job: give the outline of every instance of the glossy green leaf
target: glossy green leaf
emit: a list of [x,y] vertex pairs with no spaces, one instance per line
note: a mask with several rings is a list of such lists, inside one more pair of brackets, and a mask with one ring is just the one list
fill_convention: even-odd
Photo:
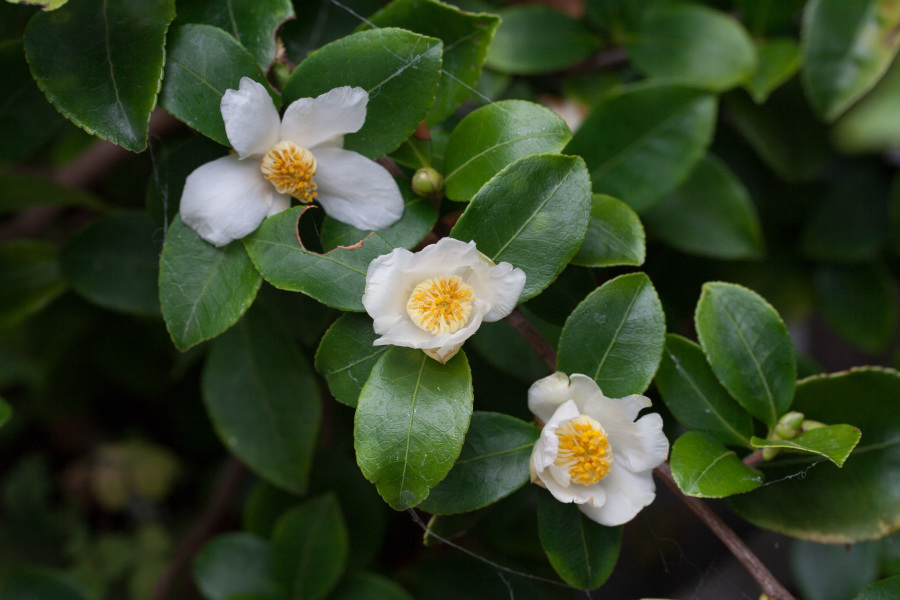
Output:
[[572,137],[565,122],[553,112],[537,104],[520,100],[506,100],[489,104],[470,113],[457,125],[450,137],[446,150],[444,166],[444,174],[447,197],[454,200],[470,200],[484,184],[505,167],[520,158],[534,154],[560,152]]
[[351,573],[340,582],[334,593],[330,596],[331,600],[414,600],[412,595],[397,583],[381,575],[362,571],[357,571]]
[[854,265],[821,265],[817,267],[814,276],[817,304],[829,326],[848,341],[872,353],[882,352],[894,336],[898,317],[898,298],[894,279],[881,263]]
[[673,334],[667,334],[664,351],[655,380],[656,385],[665,404],[680,423],[690,430],[697,430],[708,434],[724,444],[749,447],[753,429],[752,417],[734,401],[716,378],[700,347],[689,340]]
[[300,502],[297,496],[272,485],[262,479],[258,479],[248,492],[242,509],[242,529],[247,533],[263,539],[269,539],[279,518],[289,509]]
[[900,576],[894,576],[874,583],[868,586],[857,595],[853,600],[891,600],[900,594]]
[[206,407],[218,435],[227,448],[259,475],[280,488],[302,495],[306,490],[321,414],[319,391],[312,370],[292,341],[277,323],[259,309],[250,312],[233,328],[213,343],[203,374],[203,396]]
[[863,433],[862,440],[841,469],[821,457],[790,455],[782,455],[770,462],[759,465],[768,483],[752,493],[728,499],[729,506],[741,516],[758,526],[801,538],[826,543],[842,544],[880,538],[895,531],[900,523],[900,482],[896,477],[896,466],[900,458],[900,439],[897,435],[900,419],[897,402],[900,397],[900,375],[896,371],[871,367],[805,379],[798,384],[792,409],[802,412],[809,418],[825,423],[852,423]]
[[826,129],[813,115],[796,82],[790,81],[773,92],[764,105],[757,105],[748,94],[737,91],[726,96],[724,106],[731,118],[731,123],[765,163],[782,178],[791,181],[811,179],[818,174],[829,156],[830,148]]
[[0,327],[12,325],[39,311],[60,295],[66,288],[65,283],[61,276],[55,247],[49,243],[29,240],[15,240],[0,244]]
[[565,152],[582,156],[587,164],[595,192],[608,194],[618,198],[640,213],[651,206],[680,183],[705,152],[711,140],[716,117],[716,97],[705,92],[671,84],[649,83],[634,86],[606,97],[597,105],[573,137]]
[[674,79],[686,84],[716,91],[722,91],[746,82],[756,70],[756,52],[752,41],[740,23],[719,11],[696,4],[682,3],[657,3],[644,13],[640,24],[627,45],[630,57],[636,67],[649,77]]
[[762,37],[772,32],[780,31],[794,20],[795,14],[799,12],[805,0],[737,0],[737,4],[743,20],[750,32],[756,37]]
[[154,170],[147,185],[146,204],[149,213],[157,225],[170,224],[179,210],[181,197],[186,179],[195,169],[225,155],[227,151],[218,144],[204,137],[194,136],[153,150]]
[[5,577],[3,583],[0,587],[0,600],[88,600],[93,598],[88,592],[60,571],[44,567],[29,565],[13,567]]
[[360,395],[355,418],[354,436],[357,461],[365,477],[375,483],[380,494],[397,511],[419,505],[428,495],[430,490],[447,475],[459,455],[472,412],[473,396],[471,374],[465,354],[461,351],[444,365],[430,358],[423,351],[392,346],[376,363]]
[[472,416],[470,427],[458,459],[445,479],[431,490],[430,494],[417,508],[436,514],[447,514],[467,512],[487,506],[507,496],[529,482],[529,462],[534,445],[539,435],[539,430],[531,424],[504,414],[476,411]]
[[259,597],[284,598],[275,580],[272,550],[271,544],[266,540],[247,533],[227,533],[216,537],[205,544],[194,560],[193,565],[193,576],[197,586],[207,600],[228,600],[239,594],[255,594]]
[[378,337],[373,328],[372,319],[366,314],[345,314],[333,324],[324,335],[316,353],[315,362],[316,370],[326,379],[329,389],[336,400],[350,406],[356,406],[361,391],[373,367],[380,357],[388,350],[389,346],[373,346],[374,340]]
[[239,241],[218,249],[207,243],[177,217],[168,230],[160,259],[159,284],[161,310],[168,330],[177,348],[183,351],[201,342],[219,335],[235,323],[253,302],[262,280]]
[[502,21],[487,52],[486,66],[501,72],[523,75],[546,73],[562,69],[585,59],[599,49],[602,41],[582,23],[562,13],[535,4],[510,7],[496,11]]
[[653,4],[655,0],[585,0],[585,14],[592,24],[611,36],[613,41],[619,44],[623,43],[639,26],[642,14]]
[[0,428],[4,425],[11,419],[13,414],[13,410],[11,406],[0,396]]
[[287,57],[292,63],[299,64],[311,52],[322,46],[352,33],[360,26],[360,15],[371,15],[384,6],[383,0],[346,0],[336,4],[330,0],[305,0],[295,4],[296,18],[285,23],[279,33],[285,45]]
[[622,540],[622,527],[605,527],[591,520],[581,512],[575,503],[560,503],[548,492],[540,494],[538,504],[538,524],[541,543],[553,568],[565,582],[579,589],[587,590],[599,587],[609,578],[617,562]]
[[678,438],[673,445],[670,462],[673,477],[683,493],[690,496],[709,498],[721,498],[750,491],[759,487],[763,480],[763,475],[757,470],[744,464],[734,452],[727,449],[717,440],[707,434],[697,431],[691,431]]
[[538,294],[556,278],[583,242],[589,218],[590,204],[590,181],[583,161],[576,157],[543,154],[525,157],[507,166],[481,188],[451,231],[451,236],[462,241],[475,241],[479,251],[496,263],[506,261],[526,272],[526,282],[520,300],[524,301]]
[[646,250],[644,229],[638,216],[629,206],[615,198],[601,194],[593,194],[591,204],[591,219],[585,239],[577,254],[571,259],[571,264],[592,267],[621,266],[638,266],[644,263]]
[[441,79],[434,102],[425,120],[428,125],[435,125],[449,116],[469,95],[478,82],[488,47],[500,22],[496,15],[483,13],[477,14],[463,12],[453,6],[432,0],[396,0],[369,18],[368,22],[378,27],[397,27],[442,40],[444,49]]
[[647,389],[659,365],[665,342],[665,319],[659,298],[648,277],[642,273],[631,273],[612,279],[597,289],[581,302],[565,323],[559,343],[558,370],[568,374],[583,373],[596,381],[606,396],[612,398],[641,393]]
[[785,326],[775,309],[755,292],[734,284],[714,282],[705,284],[696,310],[695,321],[699,341],[716,376],[729,392],[749,413],[772,427],[780,416],[791,406],[796,378],[796,360],[792,342]]
[[356,33],[331,43],[312,53],[294,70],[283,89],[285,102],[307,97],[315,97],[337,87],[349,85],[363,87],[369,95],[365,125],[359,131],[345,136],[345,147],[373,159],[390,153],[409,137],[428,113],[433,103],[441,76],[442,44],[440,40],[399,29],[383,28]]
[[642,215],[643,220],[648,229],[670,245],[684,252],[723,259],[741,259],[760,258],[763,253],[764,240],[755,207],[744,185],[724,163],[713,155],[707,155],[697,165],[685,181],[674,191]]
[[[56,111],[46,100],[32,77],[25,58],[21,40],[10,40],[0,44],[0,73],[3,73],[4,84],[0,90],[0,129],[5,133],[0,139],[0,160],[13,161],[25,158],[42,146],[60,126],[63,120]],[[0,194],[5,187],[0,184]]]
[[227,0],[223,3],[219,0],[195,0],[178,6],[178,22],[207,24],[220,28],[232,36],[251,53],[260,67],[265,71],[272,62],[276,53],[276,31],[281,23],[294,16],[292,3],[288,0]]
[[[404,211],[401,219],[392,225],[377,232],[391,247],[400,247],[411,249],[418,245],[434,227],[438,217],[438,210],[430,199],[418,196],[412,190],[409,180],[397,180],[404,202]],[[366,238],[371,232],[361,230],[326,216],[322,228],[321,239],[323,248],[328,252],[340,246],[348,247],[353,246]]]
[[843,152],[852,153],[881,152],[900,144],[900,61],[895,61],[876,86],[857,103],[848,110],[834,125],[832,138],[835,146]]
[[846,600],[852,597],[863,588],[877,579],[879,566],[879,543],[874,542],[845,545],[821,544],[803,540],[796,540],[791,543],[790,554],[791,571],[796,585],[805,600]]
[[876,83],[888,67],[900,46],[900,36],[895,35],[900,23],[900,6],[891,0],[862,0],[851,2],[840,0],[810,0],[805,9],[801,32],[802,51],[804,55],[803,84],[812,105],[823,119],[831,121],[841,114]]
[[26,175],[5,174],[0,176],[0,215],[17,212],[21,210],[36,206],[76,207],[97,210],[103,209],[103,204],[90,193],[78,189],[70,188],[57,184],[45,178]]
[[326,597],[338,582],[345,568],[348,554],[348,535],[337,499],[331,492],[308,500],[287,512],[279,521],[273,534],[272,543],[276,574],[292,600],[319,600]]
[[143,211],[122,211],[105,215],[71,238],[60,252],[59,259],[62,272],[76,292],[100,306],[129,313],[151,315],[160,315],[160,305],[158,283],[161,233]]
[[50,101],[62,114],[87,131],[137,153],[146,147],[150,113],[155,105],[165,57],[164,44],[166,31],[175,14],[174,0],[147,2],[140,0],[79,0],[54,11],[35,14],[28,24],[25,35],[26,56],[35,79]]
[[280,99],[269,87],[253,56],[230,35],[221,29],[208,25],[187,24],[180,27],[171,34],[167,46],[167,56],[165,76],[160,94],[160,105],[175,117],[199,132],[224,145],[230,146],[221,112],[221,100],[227,89],[238,89],[242,78],[248,77],[264,85],[272,97],[276,107],[280,107]]
[[823,456],[839,467],[842,467],[847,458],[860,440],[861,434],[859,429],[850,425],[840,424],[818,428],[808,431],[791,440],[784,440],[774,441],[761,439],[754,436],[751,441],[754,447],[759,448],[773,447],[788,449],[803,453],[809,453]]
[[361,301],[365,286],[365,276],[369,264],[374,258],[392,251],[393,247],[377,234],[372,235],[353,248],[338,248],[323,255],[306,250],[300,242],[297,232],[297,223],[308,207],[298,206],[266,219],[256,231],[242,240],[255,266],[266,280],[279,289],[302,292],[331,307],[343,310],[364,311]]
[[779,38],[761,42],[757,49],[758,65],[756,71],[745,86],[757,104],[761,104],[765,102],[772,91],[787,81],[799,70],[801,63],[800,48],[794,40],[789,38]]

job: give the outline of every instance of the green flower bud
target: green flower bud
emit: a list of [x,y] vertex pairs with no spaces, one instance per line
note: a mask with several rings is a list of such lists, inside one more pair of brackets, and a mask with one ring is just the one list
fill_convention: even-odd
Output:
[[799,430],[798,429],[784,423],[779,422],[775,427],[775,432],[781,439],[786,440],[791,440],[799,434]]
[[779,424],[784,424],[796,430],[799,430],[804,419],[804,414],[797,411],[790,411],[782,416],[779,420]]
[[802,422],[801,428],[803,432],[809,431],[813,429],[816,429],[827,426],[825,424],[817,421],[811,420],[806,420]]
[[444,181],[440,173],[433,168],[429,167],[425,167],[416,171],[412,179],[412,189],[418,195],[426,197],[434,197],[440,195],[443,190]]

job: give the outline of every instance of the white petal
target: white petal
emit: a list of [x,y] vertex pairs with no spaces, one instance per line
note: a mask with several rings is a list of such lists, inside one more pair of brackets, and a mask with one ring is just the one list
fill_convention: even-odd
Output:
[[[374,319],[393,319],[406,312],[406,304],[415,284],[408,284],[401,280],[403,272],[414,260],[414,254],[408,250],[401,248],[396,248],[392,252],[375,258],[369,265],[367,270],[365,291],[362,298],[362,302],[368,314]],[[380,330],[376,324],[375,329],[376,333],[381,333],[390,323],[386,323]]]
[[588,503],[580,505],[580,510],[589,518],[603,525],[610,526],[615,526],[623,524],[634,518],[640,510],[651,503],[655,497],[655,487],[650,470],[636,474],[614,464],[608,475],[601,481],[607,495],[605,503],[599,507]]
[[535,382],[528,390],[528,408],[543,422],[547,424],[561,404],[573,399],[580,409],[588,398],[600,391],[596,383],[589,377],[579,374],[574,374],[570,377],[560,371]]
[[249,78],[243,76],[238,90],[230,89],[226,91],[221,101],[221,110],[227,136],[229,140],[241,159],[251,155],[263,155],[279,140],[280,120],[272,100],[264,86]]
[[317,163],[315,179],[318,194],[317,199],[329,216],[362,230],[381,230],[391,225],[402,217],[404,202],[394,178],[382,166],[354,152],[337,148],[320,148],[314,153]]
[[615,461],[619,462],[624,467],[633,472],[652,470],[666,459],[669,449],[669,443],[662,430],[663,422],[659,414],[653,413],[644,416],[635,423],[628,423],[625,427],[607,429],[608,440],[611,446]]
[[279,139],[291,141],[300,146],[311,150],[319,145],[333,146],[343,135],[358,131],[365,123],[368,94],[363,88],[344,86],[330,91],[315,98],[302,98],[290,104],[285,112]]
[[272,202],[267,213],[266,217],[272,216],[290,208],[291,202],[291,196],[287,194],[281,194],[277,193],[271,198]]
[[502,262],[495,266],[484,269],[473,269],[473,281],[469,281],[478,296],[490,304],[491,308],[484,318],[486,322],[496,321],[509,315],[515,307],[518,301],[525,284],[526,278],[524,271],[513,267],[510,263]]
[[262,175],[255,161],[241,161],[234,155],[229,155],[203,165],[195,170],[187,177],[181,199],[180,212],[182,220],[205,240],[217,246],[223,246],[254,231],[265,218],[277,200],[278,195],[274,188]]
[[545,472],[545,473],[539,475],[540,480],[556,499],[564,503],[578,502],[579,500],[574,493],[573,486],[565,486],[561,485]]

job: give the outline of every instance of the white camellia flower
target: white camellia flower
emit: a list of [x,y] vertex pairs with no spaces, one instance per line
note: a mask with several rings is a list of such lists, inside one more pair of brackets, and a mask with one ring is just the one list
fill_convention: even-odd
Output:
[[529,408],[544,425],[531,457],[531,480],[546,488],[561,502],[575,502],[587,517],[603,525],[614,526],[628,522],[643,508],[654,500],[656,491],[651,471],[667,458],[669,443],[662,431],[662,418],[657,414],[648,414],[635,421],[640,410],[651,405],[650,399],[640,395],[633,395],[619,399],[606,398],[593,379],[583,374],[573,374],[570,379],[563,373],[557,372],[534,383],[528,393]]
[[380,230],[396,222],[402,215],[404,204],[396,182],[382,166],[355,152],[343,149],[343,135],[357,131],[364,125],[368,95],[362,88],[349,86],[334,89],[315,98],[303,98],[289,104],[282,120],[264,86],[244,76],[238,90],[228,89],[220,102],[227,136],[237,154],[223,157],[201,166],[191,173],[185,183],[180,206],[181,219],[205,240],[219,247],[252,233],[265,218],[289,208],[292,196],[305,204],[317,199],[329,216],[363,230]]
[[516,305],[525,283],[525,273],[505,262],[496,265],[477,250],[474,242],[467,243],[451,238],[444,238],[416,253],[399,248],[372,261],[368,268],[365,291],[362,301],[369,315],[374,318],[374,331],[380,336],[373,345],[393,345],[422,349],[431,357],[444,363],[454,356],[464,341],[474,334],[482,322],[496,321],[510,314]]

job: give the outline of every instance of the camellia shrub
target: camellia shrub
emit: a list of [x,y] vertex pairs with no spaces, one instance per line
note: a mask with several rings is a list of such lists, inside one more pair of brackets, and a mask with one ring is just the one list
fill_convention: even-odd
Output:
[[897,366],[897,278],[900,253],[900,4],[894,0],[458,0],[6,0],[0,14],[0,600],[321,600],[647,598],[900,599],[900,377]]

